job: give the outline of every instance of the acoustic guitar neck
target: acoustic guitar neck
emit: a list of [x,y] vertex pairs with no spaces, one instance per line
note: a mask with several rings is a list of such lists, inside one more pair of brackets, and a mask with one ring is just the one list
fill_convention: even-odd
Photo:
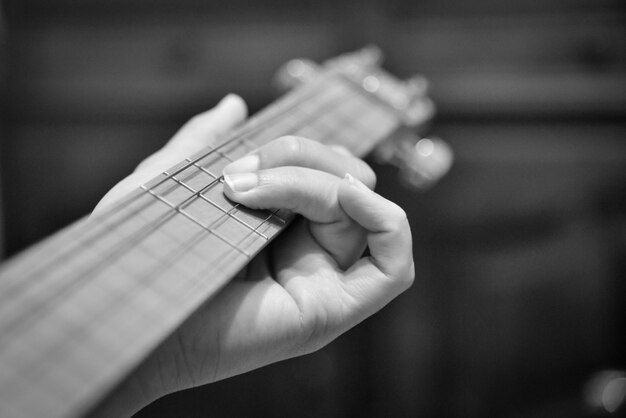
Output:
[[279,74],[280,78],[298,86],[224,138],[220,144],[189,157],[127,196],[104,213],[84,219],[20,254],[0,268],[0,417],[80,417],[113,389],[153,350],[202,304],[206,302],[291,222],[295,215],[283,210],[250,210],[225,198],[221,173],[224,166],[277,137],[289,134],[303,136],[326,143],[342,145],[361,157],[402,125],[422,123],[429,115],[430,102],[378,68],[376,50],[368,49],[337,58],[318,68],[299,60],[288,63]]

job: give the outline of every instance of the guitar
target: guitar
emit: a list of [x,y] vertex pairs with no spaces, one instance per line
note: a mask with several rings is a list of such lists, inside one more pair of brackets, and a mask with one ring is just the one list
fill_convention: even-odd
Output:
[[284,210],[253,211],[224,198],[221,173],[224,166],[277,137],[292,134],[346,147],[356,155],[362,156],[401,127],[421,125],[433,115],[433,105],[417,82],[402,83],[379,68],[380,53],[374,47],[333,59],[320,66],[301,60],[290,61],[279,72],[277,78],[292,90],[232,132],[217,146],[208,148],[186,159],[135,191],[99,215],[80,221],[20,254],[0,267],[0,417],[80,417],[99,402],[153,350],[202,304],[215,294],[262,249],[287,227],[295,215]]

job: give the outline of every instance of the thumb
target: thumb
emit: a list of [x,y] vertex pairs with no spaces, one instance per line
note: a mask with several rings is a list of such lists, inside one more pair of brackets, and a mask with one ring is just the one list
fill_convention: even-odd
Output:
[[247,109],[244,100],[235,94],[228,94],[212,109],[195,116],[182,127],[164,147],[144,160],[131,175],[127,177],[111,189],[102,199],[93,211],[92,216],[101,212],[107,207],[124,196],[128,193],[144,184],[159,174],[197,152],[208,146],[215,145],[223,135],[227,133],[244,120],[247,114]]
[[193,154],[208,146],[215,145],[223,135],[227,133],[247,117],[247,108],[242,98],[234,94],[228,94],[215,107],[192,118],[175,134],[163,148],[145,160],[138,166],[136,171],[150,170],[155,175],[167,169]]

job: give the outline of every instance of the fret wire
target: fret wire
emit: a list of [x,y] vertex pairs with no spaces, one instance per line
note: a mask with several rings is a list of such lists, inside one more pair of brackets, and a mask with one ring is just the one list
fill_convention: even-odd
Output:
[[[215,179],[220,179],[218,180],[223,181],[223,176],[217,177],[212,173],[203,167],[195,163],[194,162],[194,166]],[[270,218],[273,214],[276,219],[278,219],[283,225],[286,221],[276,214],[280,210],[277,209],[270,213]],[[223,208],[207,198],[207,202],[211,204],[217,208],[223,211]],[[241,205],[241,203],[235,203],[232,208],[237,210]],[[184,160],[191,162],[191,161],[188,157]],[[202,198],[206,197],[200,193],[200,197]],[[242,142],[246,142],[246,140],[242,140]],[[230,211],[226,212],[230,214]],[[237,219],[239,218],[234,218]]]
[[[215,152],[215,147],[214,149],[192,161],[196,163],[207,156],[214,152]],[[142,240],[146,234],[142,233],[137,236],[133,237],[127,241],[132,242],[138,240],[136,239]],[[186,164],[184,168],[180,168],[175,173],[181,172],[193,164]],[[219,146],[220,148],[233,141],[239,137],[235,136],[232,140],[224,143]],[[18,324],[22,321],[18,321],[11,324],[9,328],[14,328],[16,323]],[[215,231],[211,231],[215,236],[219,238],[224,238],[219,234],[215,233]],[[153,231],[157,225],[152,225],[148,232]],[[109,261],[109,258],[117,252],[113,252],[112,254],[103,261]],[[164,215],[168,218],[172,216],[171,212]],[[96,269],[94,268],[88,269],[87,273],[92,272]],[[168,179],[162,179],[157,185],[162,183]],[[57,293],[56,297],[58,297],[62,294]],[[276,216],[276,217],[284,222],[280,217]],[[103,263],[100,263],[95,266],[97,267]],[[149,226],[151,225],[147,225],[144,229]],[[80,244],[84,246],[84,243]],[[173,172],[171,175],[175,174]],[[71,282],[69,288],[72,284]],[[229,243],[231,246],[233,245]],[[156,185],[152,186],[155,187]],[[164,216],[161,217],[164,218]]]
[[[192,165],[199,169],[208,175],[214,178],[214,179],[218,179],[218,177],[214,174],[208,170],[194,162],[193,163]],[[188,158],[186,158],[185,161],[191,162],[193,161]]]
[[[153,196],[172,208],[208,232],[214,235],[223,241],[232,248],[240,252],[250,259],[251,255],[245,251],[213,229],[210,225],[206,225],[202,222],[184,210],[184,207],[189,205],[197,196],[193,195],[184,202],[179,205],[175,205],[163,197],[146,188],[145,190]],[[219,221],[223,218],[221,217],[214,221],[211,225]],[[224,215],[231,215],[224,211]],[[210,200],[206,199],[209,203],[213,203]],[[268,239],[264,235],[263,238]],[[255,230],[249,227],[253,231]]]
[[[194,194],[183,201],[179,205],[175,205],[151,189],[144,186],[140,187],[173,209],[179,212],[209,232],[219,237],[216,231],[213,230],[211,226],[222,219],[221,217],[217,219],[211,224],[207,226],[184,210],[184,207],[188,206],[199,198],[200,198],[219,210],[224,214],[235,220],[251,231],[262,237],[266,240],[270,239],[265,235],[258,231],[258,228],[268,221],[273,216],[285,225],[286,221],[275,214],[278,210],[270,214],[258,227],[254,228],[234,215],[232,212],[241,206],[239,203],[235,203],[231,209],[227,211],[219,205],[203,195],[217,184],[223,182],[223,177],[216,178],[210,183],[197,191],[172,175],[172,179]],[[228,245],[242,252],[245,256],[251,256],[228,241],[225,241]],[[205,171],[210,175],[215,177],[210,171]]]
[[[266,240],[269,238],[261,233],[257,231],[250,225],[244,221],[236,217],[232,212],[236,207],[236,205],[228,211],[224,209],[216,203],[211,200],[202,194],[204,191],[197,191],[176,177],[172,177],[172,179],[193,193],[196,198],[200,198],[219,210],[224,214],[227,215],[244,226],[252,231],[257,232],[257,234]],[[222,183],[221,178],[220,179],[219,183]],[[193,200],[197,202],[197,199]]]
[[277,219],[283,224],[286,224],[287,222],[288,221],[284,219],[277,215],[277,213],[281,210],[279,209],[275,209],[275,210],[271,212],[271,216],[269,217],[273,216]]
[[[243,250],[238,248],[235,244],[231,242],[226,238],[222,236],[205,225],[202,222],[191,215],[184,211],[183,206],[179,205],[175,205],[167,200],[162,196],[154,192],[150,189],[145,188],[145,186],[141,186],[143,190],[172,208],[177,213],[179,213],[187,218],[208,232],[213,234],[219,238],[234,249],[240,252],[247,257],[250,255]],[[187,205],[191,203],[188,198],[184,203]]]
[[[226,210],[219,205],[208,198],[204,194],[217,184],[223,183],[223,177],[216,178],[214,174],[200,166],[195,166],[202,169],[208,174],[214,178],[214,180],[199,190],[196,190],[179,179],[174,176],[171,177],[173,180],[194,194],[178,205],[182,208],[188,206],[199,198],[205,201],[223,213],[257,234],[266,240],[268,240],[267,236],[261,233],[255,228],[237,217],[232,212],[241,205],[237,202],[230,210]],[[171,202],[166,203],[174,208],[172,209],[178,209],[172,206]]]

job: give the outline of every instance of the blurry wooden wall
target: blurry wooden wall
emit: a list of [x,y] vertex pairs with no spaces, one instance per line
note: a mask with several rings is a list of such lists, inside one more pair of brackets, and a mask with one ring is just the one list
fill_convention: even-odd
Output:
[[626,237],[626,17],[623,0],[422,0],[208,1],[192,0],[11,0],[4,3],[8,24],[6,94],[2,99],[5,134],[0,145],[7,248],[10,254],[89,211],[108,188],[167,140],[188,117],[210,107],[228,91],[238,92],[255,111],[273,98],[270,82],[274,69],[290,58],[302,56],[320,60],[373,42],[387,51],[387,67],[403,77],[421,71],[432,81],[432,95],[440,110],[432,130],[452,143],[458,163],[435,190],[420,196],[400,188],[391,169],[380,166],[379,190],[406,208],[414,231],[418,278],[414,288],[383,311],[319,353],[190,392],[154,405],[142,416],[427,416],[431,417],[532,416],[594,416],[599,412],[582,407],[582,387],[595,370],[625,367],[624,320]]

